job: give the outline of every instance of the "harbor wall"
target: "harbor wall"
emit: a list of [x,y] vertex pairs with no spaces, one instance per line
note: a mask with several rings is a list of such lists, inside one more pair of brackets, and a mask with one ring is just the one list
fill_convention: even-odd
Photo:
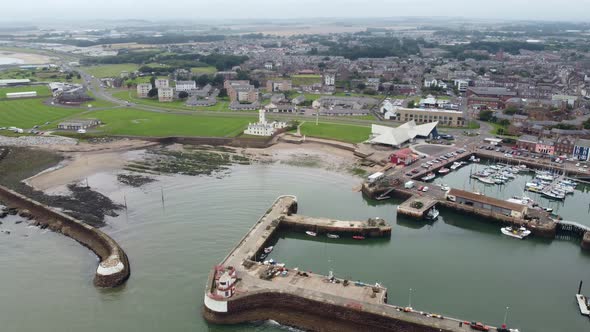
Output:
[[[405,320],[397,319],[388,315],[365,311],[360,304],[356,305],[352,304],[348,305],[315,300],[285,292],[265,290],[249,293],[232,299],[227,304],[228,313],[222,313],[214,312],[203,305],[203,316],[208,322],[218,324],[235,324],[253,321],[274,320],[284,325],[292,326],[309,331],[340,332],[373,331],[436,332],[453,330],[437,327],[435,323],[431,326]],[[301,293],[306,292],[302,288]]]
[[590,232],[585,232],[582,239],[581,243],[581,247],[586,250],[590,250]]
[[280,228],[283,229],[299,231],[313,231],[319,234],[330,233],[340,234],[361,235],[368,237],[382,237],[391,235],[391,227],[387,226],[385,227],[373,226],[375,227],[367,226],[362,228],[356,227],[347,227],[323,225],[311,225],[291,220],[288,218],[283,218],[280,222]]
[[7,207],[18,209],[21,216],[35,219],[35,223],[39,225],[43,225],[54,231],[58,232],[75,240],[90,249],[99,257],[100,261],[94,279],[94,284],[99,287],[115,287],[120,285],[128,279],[130,274],[130,268],[128,258],[126,254],[123,250],[113,239],[103,232],[72,217],[40,203],[30,199],[5,187],[0,186],[0,201],[4,203]]

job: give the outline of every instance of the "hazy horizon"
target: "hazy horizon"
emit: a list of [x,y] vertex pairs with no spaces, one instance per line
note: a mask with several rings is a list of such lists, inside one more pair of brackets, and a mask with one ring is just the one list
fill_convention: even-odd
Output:
[[461,0],[448,0],[444,2],[429,0],[378,0],[368,1],[354,0],[326,1],[320,2],[309,0],[284,0],[280,2],[265,0],[242,1],[238,0],[228,0],[221,2],[212,2],[181,0],[169,3],[158,0],[142,0],[139,7],[137,1],[127,0],[105,0],[94,3],[85,3],[78,0],[56,0],[49,2],[38,0],[22,0],[18,2],[4,4],[0,16],[0,20],[7,22],[30,22],[36,20],[54,21],[101,20],[139,19],[150,20],[202,20],[211,21],[233,19],[243,20],[302,19],[326,18],[331,19],[375,18],[382,19],[386,18],[437,17],[471,19],[565,21],[589,22],[587,13],[590,8],[590,0],[566,0],[562,1],[546,0],[497,0],[488,2]]

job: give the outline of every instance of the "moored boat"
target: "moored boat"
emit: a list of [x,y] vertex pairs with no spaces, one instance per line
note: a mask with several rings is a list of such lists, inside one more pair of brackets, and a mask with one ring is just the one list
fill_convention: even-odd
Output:
[[446,174],[450,172],[450,169],[444,167],[438,170],[439,175],[440,174]]
[[435,207],[432,207],[427,213],[425,217],[425,218],[429,220],[433,220],[437,219],[440,213],[439,212]]
[[358,240],[364,240],[365,238],[364,236],[360,235],[356,235],[352,236],[353,239]]
[[305,233],[310,236],[314,236],[313,237],[317,236],[317,233],[312,231],[306,231]]
[[483,183],[488,184],[495,184],[495,181],[494,180],[487,177],[476,177],[477,180]]
[[334,239],[338,239],[340,236],[336,234],[332,234],[328,233],[327,236],[329,238]]
[[503,234],[514,238],[521,239],[522,239],[531,234],[531,231],[523,227],[518,228],[518,229],[508,226],[509,227],[505,227],[501,228],[502,235]]
[[267,254],[271,253],[274,248],[273,246],[269,246],[269,247],[264,248],[264,253]]
[[429,181],[433,180],[436,176],[433,172],[429,173],[421,179],[424,181]]

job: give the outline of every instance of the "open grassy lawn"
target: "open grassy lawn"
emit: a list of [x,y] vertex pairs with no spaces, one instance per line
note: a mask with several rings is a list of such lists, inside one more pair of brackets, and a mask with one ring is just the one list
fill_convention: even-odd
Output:
[[170,136],[194,136],[217,137],[234,137],[242,133],[247,126],[249,122],[256,122],[255,117],[244,117],[210,116],[186,114],[159,113],[139,110],[131,108],[121,108],[117,109],[96,111],[84,114],[83,117],[100,119],[104,124],[96,129],[106,134],[119,135],[148,136],[157,136],[161,137]]
[[311,85],[315,83],[321,83],[322,79],[321,75],[292,75],[291,77],[292,83],[294,86],[307,85]]
[[[118,106],[118,105],[105,100],[97,99],[94,100],[89,102],[87,102],[82,104],[81,106],[84,107],[88,107],[88,105],[91,105],[93,109],[94,108],[102,108],[113,107]],[[91,91],[87,91],[88,95],[93,98],[95,98],[92,92]]]
[[301,134],[307,136],[338,140],[340,141],[352,143],[359,143],[368,139],[371,131],[369,126],[352,125],[344,124],[324,123],[320,122],[317,126],[314,122],[306,122],[301,127]]
[[47,85],[35,85],[33,86],[19,86],[0,88],[0,98],[6,98],[6,93],[23,92],[35,91],[37,92],[37,96],[51,96],[51,94]]
[[100,78],[111,77],[118,77],[122,71],[132,72],[137,70],[139,66],[135,64],[112,64],[104,65],[90,66],[82,67],[82,71],[83,70],[93,76]]
[[212,106],[202,107],[196,107],[186,106],[184,101],[180,100],[176,100],[171,102],[160,103],[157,99],[151,99],[137,98],[137,92],[131,89],[116,92],[112,94],[115,98],[132,102],[138,104],[166,109],[177,109],[181,110],[202,111],[229,111],[229,100],[222,100],[218,98],[218,103]]
[[191,70],[192,73],[197,75],[210,74],[214,74],[218,71],[217,70],[215,67],[211,66],[206,66],[208,67],[192,67]]
[[[29,129],[36,125],[42,125],[46,122],[52,122],[82,112],[84,109],[73,109],[48,106],[43,104],[43,99],[36,98],[38,99],[30,99],[10,100],[0,101],[0,127],[6,127],[13,126],[25,129]],[[55,127],[54,123],[49,127]]]

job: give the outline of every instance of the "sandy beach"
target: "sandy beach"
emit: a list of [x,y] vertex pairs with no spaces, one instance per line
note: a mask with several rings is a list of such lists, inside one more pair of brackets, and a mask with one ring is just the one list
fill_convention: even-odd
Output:
[[9,58],[18,59],[22,61],[21,65],[32,64],[47,64],[52,62],[53,58],[42,54],[26,53],[8,51],[4,51],[0,50],[0,58],[3,57]]

